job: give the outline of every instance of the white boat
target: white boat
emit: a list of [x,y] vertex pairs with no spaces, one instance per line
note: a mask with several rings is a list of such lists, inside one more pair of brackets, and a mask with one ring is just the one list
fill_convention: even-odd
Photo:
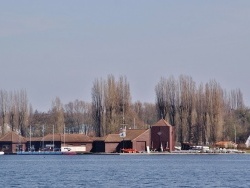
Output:
[[250,145],[250,136],[249,136],[245,143],[246,147],[248,148]]
[[65,123],[64,126],[64,133],[63,134],[64,138],[64,142],[62,147],[61,145],[61,151],[63,155],[76,155],[77,154],[76,151],[71,151],[73,150],[69,147],[65,146]]
[[0,151],[0,155],[4,155],[4,152],[2,151]]

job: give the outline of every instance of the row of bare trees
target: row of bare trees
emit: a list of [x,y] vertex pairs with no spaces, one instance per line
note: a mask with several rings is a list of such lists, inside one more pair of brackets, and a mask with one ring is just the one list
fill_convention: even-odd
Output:
[[65,111],[65,123],[67,126],[68,132],[80,133],[89,134],[93,134],[92,121],[91,107],[91,103],[83,102],[85,101],[76,100],[73,102],[69,102],[71,103],[66,104],[64,109]]
[[35,136],[42,136],[42,133],[46,134],[54,132],[55,133],[83,133],[87,135],[93,135],[92,121],[91,116],[91,104],[83,101],[77,100],[68,103],[64,105],[61,101],[59,97],[56,97],[52,102],[51,110],[46,113],[40,113],[37,111],[30,116],[31,121],[30,124],[33,128],[32,133]]
[[[234,90],[228,93],[221,88],[220,84],[213,80],[209,81],[208,83],[197,86],[192,77],[181,75],[177,80],[172,76],[167,79],[162,77],[155,89],[156,93],[156,106],[158,118],[163,118],[168,120],[176,129],[176,139],[180,142],[190,142],[200,144],[214,143],[219,140],[224,139],[230,139],[230,134],[227,133],[232,129],[227,123],[228,117],[232,117],[232,115],[235,110],[244,109],[243,97],[240,90]],[[235,122],[235,126],[237,126]]]
[[62,104],[59,97],[57,97],[52,101],[52,105],[51,110],[45,113],[40,113],[36,110],[33,114],[32,106],[29,104],[27,94],[25,90],[15,91],[10,91],[0,90],[0,134],[3,135],[10,131],[14,131],[23,136],[29,136],[31,127],[32,131],[32,136],[42,136],[42,134],[52,133],[54,128],[55,133],[71,132],[78,133],[82,132],[86,134],[91,131],[91,104],[82,101],[76,100],[65,105]]
[[1,116],[0,117],[1,121],[0,126],[1,124],[1,134],[4,134],[9,131],[15,131],[19,132],[23,135],[26,135],[26,127],[28,123],[29,112],[30,110],[29,108],[27,95],[25,90],[16,91],[10,92],[8,92],[4,90],[0,90],[0,112]]
[[[150,110],[154,112],[152,114],[156,114],[154,113],[155,110],[154,105],[149,105],[151,104],[137,102],[133,105],[131,101],[130,88],[126,78],[127,77],[121,76],[117,81],[113,75],[109,75],[106,80],[100,79],[95,79],[92,90],[92,108],[93,126],[97,137],[98,136],[102,136],[119,131],[119,129],[125,126],[129,128],[132,127],[140,128],[147,127],[147,123],[149,123],[149,119],[150,115],[146,117],[146,113]],[[146,119],[146,122],[141,121]],[[148,110],[144,110],[147,108]],[[154,117],[150,116],[154,119]]]
[[109,75],[106,79],[101,78],[94,80],[92,90],[92,103],[77,100],[63,104],[58,96],[52,102],[51,109],[47,112],[33,112],[31,105],[29,105],[27,95],[25,90],[15,91],[8,92],[4,90],[0,90],[0,132],[2,135],[9,131],[15,131],[24,136],[29,135],[29,128],[32,127],[32,136],[41,136],[52,132],[59,133],[82,133],[92,136],[104,136],[111,133],[117,133],[123,127],[144,129],[148,128],[158,120],[163,118],[170,122],[176,128],[176,142],[190,142],[198,144],[202,144],[213,143],[219,140],[235,140],[243,142],[250,132],[250,114],[249,109],[245,107],[242,93],[239,89],[228,92],[222,89],[219,83],[214,80],[212,80],[205,84],[201,83],[198,86],[191,77],[182,75],[176,80],[172,75],[168,78],[161,78],[155,87],[156,97],[156,103],[143,103],[139,101],[132,102],[130,92],[130,87],[126,77],[121,75],[117,80],[113,75]]

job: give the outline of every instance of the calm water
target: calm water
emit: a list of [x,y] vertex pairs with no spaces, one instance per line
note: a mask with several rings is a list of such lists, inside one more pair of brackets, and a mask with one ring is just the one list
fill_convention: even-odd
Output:
[[250,171],[250,155],[248,154],[191,155],[176,155],[87,155],[65,156],[16,156],[6,155],[0,156],[0,186],[3,187],[79,187],[157,187],[250,187],[249,173]]

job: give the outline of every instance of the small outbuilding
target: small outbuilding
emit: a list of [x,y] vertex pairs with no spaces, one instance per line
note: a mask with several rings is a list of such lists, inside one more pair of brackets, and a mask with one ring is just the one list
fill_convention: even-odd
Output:
[[0,138],[0,150],[4,152],[6,154],[13,154],[17,152],[18,151],[25,151],[26,149],[26,145],[27,141],[26,138],[25,138],[21,136],[15,132],[12,131],[7,133]]

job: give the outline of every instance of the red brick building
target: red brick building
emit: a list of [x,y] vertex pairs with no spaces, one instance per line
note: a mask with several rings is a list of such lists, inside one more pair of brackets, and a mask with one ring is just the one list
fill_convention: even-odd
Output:
[[150,144],[150,129],[145,130],[135,129],[127,129],[126,131],[126,135],[123,139],[119,134],[110,134],[102,138],[96,138],[94,142],[93,143],[93,147],[92,151],[95,152],[102,152],[111,153],[118,152],[122,152],[122,149],[131,149],[134,151],[142,152],[146,151],[146,147],[151,145]]
[[60,150],[62,147],[65,148],[70,148],[73,150],[71,151],[76,150],[77,153],[78,151],[85,152],[90,152],[90,151],[92,148],[92,144],[93,140],[88,136],[83,134],[49,134],[40,140],[40,146],[41,144],[48,148],[51,145],[53,148],[53,144],[55,148]]
[[170,152],[174,150],[175,140],[175,135],[173,126],[171,126],[168,122],[163,119],[161,119],[155,124],[151,127],[151,150],[156,151],[168,151]]
[[82,134],[49,134],[43,137],[31,138],[25,138],[21,136],[14,132],[10,132],[0,138],[0,151],[4,151],[6,153],[15,153],[18,151],[28,151],[30,147],[32,151],[37,151],[41,150],[45,148],[60,150],[69,148],[73,151],[92,152],[104,152],[109,153],[124,152],[123,148],[127,151],[145,152],[149,148],[153,151],[168,151],[170,152],[174,150],[174,142],[175,144],[174,135],[174,128],[167,122],[163,119],[161,119],[149,129],[127,129],[124,138],[119,134],[110,134],[104,137],[91,138],[86,135]]
[[169,124],[168,122],[163,119],[161,119],[149,129],[145,130],[130,129],[126,130],[126,135],[123,139],[119,134],[110,134],[102,138],[95,138],[93,144],[92,152],[108,152],[106,153],[122,152],[123,148],[127,149],[131,149],[131,151],[145,152],[148,146],[152,151],[157,151],[161,152],[166,151],[170,152],[174,150],[175,142],[175,136],[174,127]]
[[25,138],[21,136],[14,132],[9,132],[0,138],[0,151],[4,151],[5,154],[14,154],[18,151],[30,151],[30,147],[32,151],[40,151],[45,149],[48,150],[61,150],[62,147],[66,148],[70,148],[73,151],[79,152],[78,151],[85,153],[83,152],[89,153],[92,148],[92,144],[93,140],[89,137],[87,135],[81,134],[49,134],[43,137],[37,137]]

